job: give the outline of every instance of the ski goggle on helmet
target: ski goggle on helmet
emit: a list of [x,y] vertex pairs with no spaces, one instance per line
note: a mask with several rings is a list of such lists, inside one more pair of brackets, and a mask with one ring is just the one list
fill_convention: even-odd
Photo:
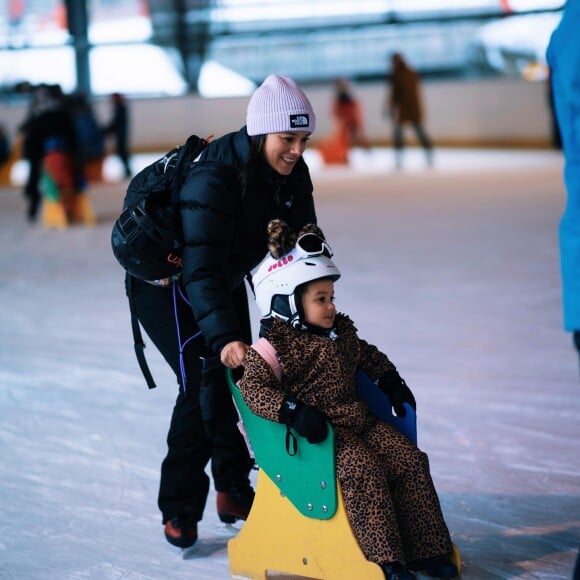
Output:
[[296,288],[303,284],[323,278],[329,278],[334,281],[339,280],[340,272],[330,258],[333,254],[329,245],[317,235],[309,233],[299,237],[294,248],[281,258],[274,258],[269,254],[260,264],[252,279],[254,286],[256,301],[262,317],[274,316],[287,321],[299,320],[301,313],[301,306],[296,304],[295,295]]

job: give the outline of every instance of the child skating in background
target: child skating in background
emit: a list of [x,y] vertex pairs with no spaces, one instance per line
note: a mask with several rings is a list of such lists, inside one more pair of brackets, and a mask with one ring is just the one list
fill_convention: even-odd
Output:
[[412,570],[421,570],[434,577],[452,578],[458,574],[457,567],[451,561],[452,544],[430,474],[427,456],[393,427],[374,418],[366,404],[357,397],[355,372],[360,368],[386,393],[398,414],[404,413],[403,402],[416,406],[414,397],[392,362],[374,346],[359,338],[352,320],[344,314],[337,313],[334,303],[334,283],[341,275],[331,259],[332,254],[321,233],[299,233],[298,239],[283,222],[277,220],[269,225],[269,255],[262,262],[253,278],[257,303],[263,317],[260,332],[274,347],[282,370],[281,383],[277,380],[271,367],[253,348],[247,352],[243,377],[239,384],[245,402],[255,414],[273,421],[286,424],[312,443],[318,443],[327,438],[327,418],[335,429],[336,467],[349,520],[360,547],[368,560],[381,566],[386,578],[410,580],[416,577]]
[[78,166],[76,167],[73,155],[66,141],[57,137],[47,139],[45,143],[45,152],[42,160],[40,184],[43,196],[42,224],[48,228],[65,228],[72,223],[94,225],[97,220],[87,194],[83,189],[85,185],[84,178],[80,178]]

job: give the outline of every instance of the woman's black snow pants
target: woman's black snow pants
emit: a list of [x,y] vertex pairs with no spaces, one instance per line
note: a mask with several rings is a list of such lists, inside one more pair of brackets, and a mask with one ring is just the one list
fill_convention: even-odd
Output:
[[[203,417],[200,402],[200,389],[202,381],[202,357],[208,357],[208,350],[201,336],[189,341],[184,350],[184,369],[186,381],[183,385],[179,353],[178,329],[182,344],[199,332],[191,307],[182,297],[174,301],[173,288],[156,286],[133,278],[131,286],[138,319],[152,341],[176,374],[179,385],[179,393],[174,407],[167,439],[168,451],[162,463],[158,502],[164,522],[176,516],[188,517],[201,521],[209,489],[209,478],[204,469],[211,459],[211,471],[216,491],[226,491],[247,487],[252,464],[244,440],[237,427],[238,417],[225,379],[224,366],[217,365],[204,380],[204,384],[210,382],[213,401],[213,417],[206,417],[211,410],[207,406]],[[245,340],[251,345],[250,320],[245,285],[241,284],[232,296],[240,322],[246,334]],[[175,309],[179,323],[177,328]]]

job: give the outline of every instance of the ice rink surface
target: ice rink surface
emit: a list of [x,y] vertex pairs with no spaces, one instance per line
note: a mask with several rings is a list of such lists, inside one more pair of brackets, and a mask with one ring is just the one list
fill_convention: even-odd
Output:
[[[420,152],[409,151],[404,171],[395,171],[389,150],[354,151],[350,167],[323,168],[314,152],[309,154],[320,223],[332,245],[343,276],[336,286],[337,308],[350,314],[363,337],[381,347],[398,367],[418,398],[419,446],[429,454],[432,473],[453,538],[462,553],[465,579],[570,579],[580,541],[580,389],[578,359],[562,326],[557,229],[564,203],[561,154],[543,151],[438,151],[434,169],[425,169]],[[0,580],[220,580],[228,578],[227,540],[237,531],[219,524],[211,492],[196,549],[183,553],[165,542],[156,502],[160,461],[164,458],[166,430],[177,389],[173,378],[151,345],[146,350],[159,389],[148,391],[134,357],[122,272],[110,252],[110,232],[126,183],[93,186],[90,195],[99,219],[96,227],[49,231],[26,222],[20,187],[0,189]]]

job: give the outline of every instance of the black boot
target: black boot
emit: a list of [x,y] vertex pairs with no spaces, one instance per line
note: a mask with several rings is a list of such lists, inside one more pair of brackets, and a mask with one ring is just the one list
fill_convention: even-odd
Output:
[[382,565],[381,568],[385,575],[386,580],[416,580],[416,576],[411,572],[402,564],[398,562],[391,562]]
[[182,518],[178,517],[174,517],[164,523],[164,532],[166,540],[171,544],[177,547],[184,548],[188,548],[194,545],[198,538],[197,529],[197,523],[190,518],[186,517]]

